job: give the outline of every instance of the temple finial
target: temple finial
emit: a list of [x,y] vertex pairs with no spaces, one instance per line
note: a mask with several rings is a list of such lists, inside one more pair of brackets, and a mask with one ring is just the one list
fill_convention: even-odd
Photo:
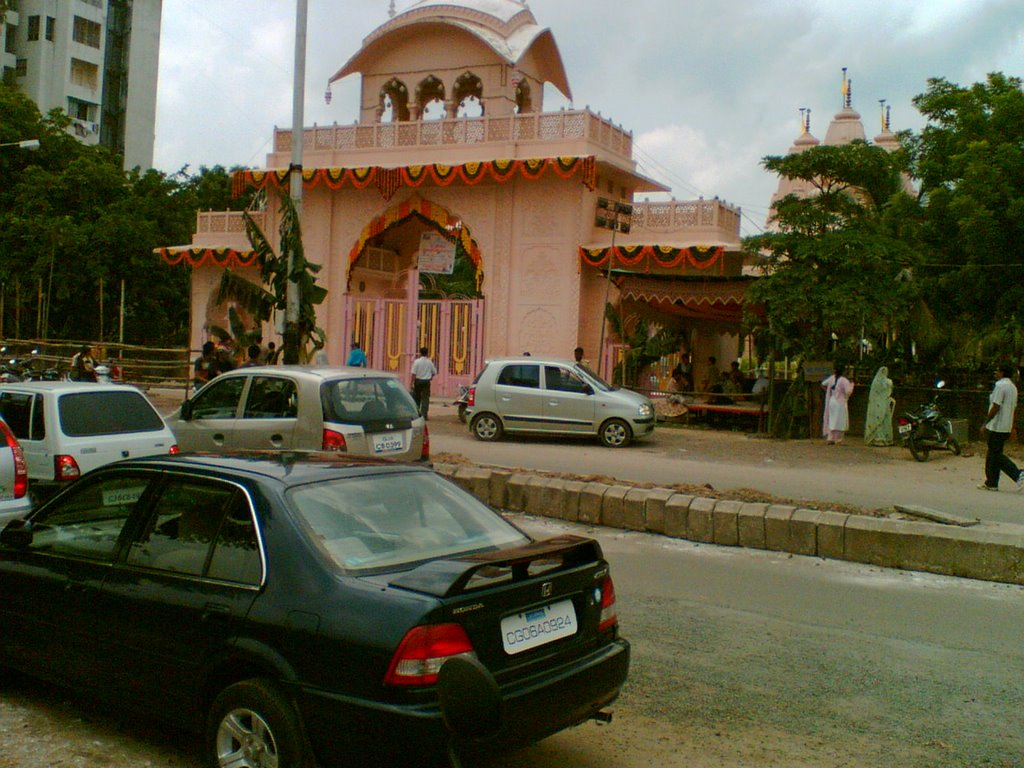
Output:
[[881,99],[879,100],[881,115],[881,129],[883,133],[888,132],[890,127],[889,116],[889,108],[886,104],[887,99]]
[[850,108],[852,103],[852,81],[847,77],[848,67],[842,67],[842,82],[841,93],[843,97],[843,108]]
[[388,14],[389,18],[393,18],[396,15],[395,0],[390,0],[390,2]]

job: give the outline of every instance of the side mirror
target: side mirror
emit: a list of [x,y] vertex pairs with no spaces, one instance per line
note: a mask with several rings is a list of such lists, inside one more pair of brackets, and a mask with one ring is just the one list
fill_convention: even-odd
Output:
[[184,421],[191,421],[193,410],[193,404],[191,400],[185,398],[180,407],[180,418]]
[[585,383],[583,387],[583,393],[587,395],[593,395],[594,391],[591,385]]
[[18,549],[24,549],[31,545],[33,537],[33,527],[31,521],[21,520],[11,520],[0,533],[0,544],[7,547]]

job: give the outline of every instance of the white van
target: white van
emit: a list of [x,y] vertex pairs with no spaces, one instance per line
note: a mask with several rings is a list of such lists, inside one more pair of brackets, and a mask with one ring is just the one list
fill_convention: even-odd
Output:
[[0,413],[20,443],[24,452],[29,481],[35,492],[46,491],[46,487],[77,479],[81,475],[95,468],[121,459],[177,452],[174,436],[158,412],[141,391],[132,386],[77,382],[30,381],[0,385]]

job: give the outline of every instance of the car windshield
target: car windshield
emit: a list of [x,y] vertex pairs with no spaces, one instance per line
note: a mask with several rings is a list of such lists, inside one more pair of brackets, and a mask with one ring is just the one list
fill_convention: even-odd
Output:
[[322,396],[327,421],[350,424],[363,424],[383,420],[408,421],[417,418],[419,413],[415,402],[407,390],[393,377],[378,376],[334,380],[323,385]]
[[612,391],[614,388],[602,379],[598,374],[582,363],[576,363],[575,368],[585,380],[593,386],[596,391]]
[[340,568],[347,572],[369,573],[410,569],[424,561],[524,545],[530,539],[495,512],[461,489],[429,472],[382,474],[321,482],[297,487],[289,492],[288,499],[317,547]]

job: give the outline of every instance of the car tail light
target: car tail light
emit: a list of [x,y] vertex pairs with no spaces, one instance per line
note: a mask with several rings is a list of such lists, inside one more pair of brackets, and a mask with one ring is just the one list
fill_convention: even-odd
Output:
[[601,584],[601,611],[598,629],[601,632],[614,628],[617,624],[617,614],[615,606],[616,599],[614,585],[610,577],[606,577]]
[[179,446],[176,444],[172,444],[168,452],[170,455],[174,455],[179,453],[180,451]]
[[473,653],[473,648],[463,628],[459,624],[449,623],[448,624],[426,625],[414,627],[406,634],[394,655],[384,680],[386,685],[409,686],[422,686],[436,684],[441,665],[450,658]]
[[467,407],[475,407],[475,385],[468,388],[466,403]]
[[327,451],[334,451],[347,452],[347,444],[345,438],[341,433],[328,429],[324,429],[322,433],[322,450]]
[[58,455],[54,457],[55,476],[55,480],[60,481],[68,481],[78,479],[81,475],[81,470],[74,457],[69,455]]
[[429,430],[426,424],[424,424],[423,439],[421,451],[421,459],[425,461],[429,460],[430,452],[430,443]]
[[15,470],[15,475],[13,491],[15,498],[22,498],[26,495],[28,483],[27,466],[23,450],[12,431],[6,423],[0,421],[0,428],[8,446],[12,450]]

